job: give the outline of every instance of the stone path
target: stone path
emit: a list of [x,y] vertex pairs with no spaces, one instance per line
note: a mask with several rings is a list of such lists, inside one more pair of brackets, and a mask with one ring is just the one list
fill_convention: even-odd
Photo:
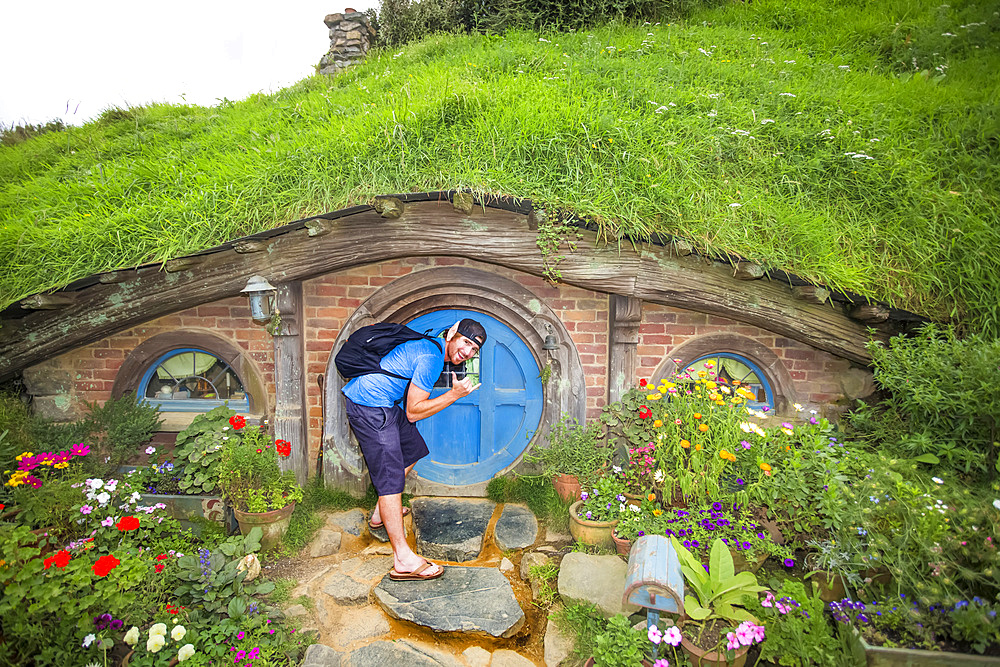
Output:
[[[485,499],[417,498],[411,502],[412,513],[403,520],[418,552],[446,565],[444,576],[432,581],[393,581],[387,576],[393,562],[384,529],[371,530],[361,509],[327,514],[323,527],[305,551],[315,572],[297,584],[284,614],[297,620],[303,630],[317,632],[319,643],[309,648],[302,667],[366,667],[385,666],[505,667],[556,666],[569,655],[572,645],[531,601],[541,593],[542,581],[532,581],[532,566],[556,562],[568,552],[569,536],[548,532],[540,541],[537,521],[528,508],[517,505],[497,505]],[[623,586],[625,563],[613,556],[595,557],[570,553],[574,584],[559,577],[558,588],[574,599],[588,589],[602,592],[596,602],[611,611],[615,586]],[[589,562],[590,557],[611,560]]]

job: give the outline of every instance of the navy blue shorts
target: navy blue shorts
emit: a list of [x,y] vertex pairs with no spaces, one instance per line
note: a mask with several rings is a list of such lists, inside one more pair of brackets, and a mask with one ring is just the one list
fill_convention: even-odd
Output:
[[414,424],[408,421],[402,408],[398,404],[391,407],[369,407],[356,404],[345,396],[348,421],[357,439],[368,469],[373,486],[379,496],[403,493],[405,479],[405,468],[418,461],[429,453],[426,443]]

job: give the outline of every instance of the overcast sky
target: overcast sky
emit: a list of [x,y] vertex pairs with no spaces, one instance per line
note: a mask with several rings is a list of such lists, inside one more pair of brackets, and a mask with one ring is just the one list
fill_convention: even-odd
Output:
[[[0,122],[6,127],[23,122],[42,123],[55,118],[79,125],[112,106],[135,106],[155,102],[213,105],[223,98],[237,100],[259,91],[271,92],[308,76],[329,47],[328,30],[322,21],[327,14],[344,11],[346,5],[317,0],[287,0],[283,3],[254,0],[174,0],[164,5],[133,0],[38,0],[3,4],[4,37],[0,42]],[[339,0],[360,11],[378,5],[377,0]]]

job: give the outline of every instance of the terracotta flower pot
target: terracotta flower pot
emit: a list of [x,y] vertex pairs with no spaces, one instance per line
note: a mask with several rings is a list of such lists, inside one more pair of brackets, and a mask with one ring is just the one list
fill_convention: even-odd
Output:
[[818,592],[820,599],[827,603],[841,600],[846,597],[846,587],[844,578],[839,574],[826,571],[819,571],[810,579],[813,583],[814,590]]
[[644,500],[644,494],[634,494],[627,492],[623,494],[627,500],[627,504],[635,506],[640,508],[643,498]]
[[234,510],[241,534],[246,535],[255,527],[260,527],[263,533],[261,539],[261,550],[269,550],[276,546],[287,530],[290,523],[290,519],[296,503],[291,503],[283,508],[267,512],[257,513]]
[[612,532],[612,537],[617,553],[622,556],[628,557],[630,553],[632,542],[631,540],[619,538],[613,530]]
[[746,660],[746,655],[749,650],[748,645],[734,652],[734,657],[731,662],[727,661],[725,650],[717,652],[703,649],[683,636],[681,644],[682,649],[688,657],[694,667],[744,667]]
[[[584,663],[584,667],[595,667],[595,660],[592,656]],[[652,662],[644,658],[641,663],[645,667],[652,667]]]
[[594,521],[576,516],[584,501],[578,501],[569,508],[570,520],[570,532],[575,539],[585,544],[610,548],[614,545],[612,534],[614,527],[619,523],[617,519],[609,521]]
[[553,477],[552,482],[557,493],[562,500],[569,503],[580,499],[581,485],[578,478],[574,475],[562,474]]

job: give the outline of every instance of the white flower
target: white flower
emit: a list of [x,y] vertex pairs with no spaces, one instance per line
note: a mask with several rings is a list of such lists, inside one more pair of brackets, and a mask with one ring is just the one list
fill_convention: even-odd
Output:
[[658,469],[655,473],[654,476],[654,480],[657,482],[662,482],[664,478],[664,474],[663,471]]
[[624,512],[626,508],[626,507],[624,503],[620,503],[619,511],[622,512]]
[[613,466],[613,470],[616,474],[620,474],[622,472],[622,468],[621,467],[616,465],[617,466]]
[[155,634],[149,637],[146,646],[147,651],[154,653],[158,652],[165,644],[165,639],[163,635]]
[[137,492],[133,492],[130,498],[130,502],[135,503],[141,498],[141,494]]
[[146,448],[145,452],[147,455],[151,455],[155,453],[156,452],[156,448],[154,446],[150,446]]
[[937,477],[932,477],[932,481],[933,481],[938,484],[943,484],[943,480],[941,478]]
[[640,512],[640,508],[638,506],[634,505],[629,505],[629,509],[634,513],[638,513]]
[[183,662],[194,654],[195,650],[192,644],[186,644],[179,649],[177,656],[178,662]]
[[741,204],[737,203],[730,203],[729,206],[731,208],[738,208],[742,206]]
[[1000,510],[1000,499],[995,499],[993,502],[993,506],[997,509]]
[[91,479],[87,481],[89,487],[95,490],[99,488],[103,485],[103,481],[100,479]]
[[167,631],[165,623],[157,623],[152,626],[149,631],[149,634],[151,637],[155,635],[165,636]]
[[131,646],[135,646],[139,639],[139,630],[137,626],[134,626],[125,634],[124,639],[125,643]]
[[771,119],[763,119],[761,122],[762,125],[768,124],[770,123],[774,123],[775,121]]
[[174,641],[178,641],[182,640],[186,633],[186,629],[181,625],[177,625],[172,629],[171,633],[171,637]]
[[779,93],[779,96],[786,96],[794,98],[797,96],[793,94],[787,92],[786,92]]
[[82,644],[83,647],[89,647],[90,645],[95,639],[96,638],[94,634],[88,634],[84,639],[84,640]]
[[801,411],[803,410],[803,406],[801,404],[797,403],[795,403],[794,405],[793,403],[793,408],[797,411]]
[[94,498],[103,506],[110,500],[110,496],[107,492],[103,492],[99,494]]

